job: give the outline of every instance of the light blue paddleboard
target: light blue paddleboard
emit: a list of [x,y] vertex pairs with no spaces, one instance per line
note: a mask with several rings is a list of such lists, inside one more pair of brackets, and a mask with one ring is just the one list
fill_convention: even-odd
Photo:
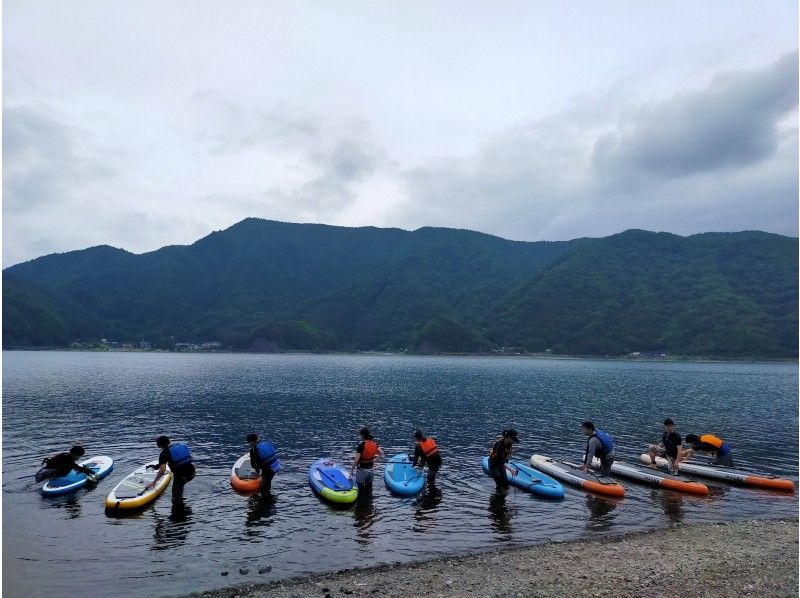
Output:
[[387,461],[384,467],[384,482],[391,492],[401,495],[409,496],[417,494],[422,491],[425,481],[422,471],[417,469],[411,465],[411,461],[407,455],[395,455]]

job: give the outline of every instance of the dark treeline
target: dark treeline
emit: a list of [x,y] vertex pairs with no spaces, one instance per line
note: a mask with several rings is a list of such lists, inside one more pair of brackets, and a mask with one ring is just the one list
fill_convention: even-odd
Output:
[[582,239],[566,242],[514,242],[471,231],[427,228],[414,231],[291,224],[249,218],[224,231],[214,233],[189,246],[172,246],[139,256],[106,246],[46,256],[3,271],[3,346],[66,346],[76,340],[148,341],[161,348],[172,348],[176,342],[220,341],[227,348],[264,351],[293,350],[409,350],[423,352],[484,352],[508,346],[527,351],[614,356],[637,351],[699,356],[742,357],[797,357],[798,312],[798,239],[758,232],[701,234],[688,237],[634,230],[601,239]]

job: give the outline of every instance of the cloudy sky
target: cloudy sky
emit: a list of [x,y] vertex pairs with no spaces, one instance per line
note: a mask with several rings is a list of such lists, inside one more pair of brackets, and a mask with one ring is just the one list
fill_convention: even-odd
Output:
[[789,235],[798,234],[798,14],[795,0],[573,2],[357,1],[237,2],[4,0],[3,13],[3,266],[46,254],[107,243],[136,253],[189,242],[250,216],[296,222],[417,228],[426,225],[468,228],[520,240],[554,240],[609,235],[632,227],[679,233],[757,229]]

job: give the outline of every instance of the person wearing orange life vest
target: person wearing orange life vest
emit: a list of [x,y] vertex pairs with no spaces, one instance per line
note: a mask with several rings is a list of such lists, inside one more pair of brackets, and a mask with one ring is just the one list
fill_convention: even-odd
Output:
[[355,474],[355,478],[359,492],[371,491],[374,476],[373,471],[374,463],[376,457],[384,458],[384,453],[377,443],[369,428],[365,427],[360,430],[361,441],[357,446],[352,469]]
[[687,451],[687,458],[689,458],[697,451],[711,453],[714,457],[713,463],[719,465],[730,467],[734,467],[730,446],[720,438],[710,434],[706,434],[699,436],[692,434],[687,434],[685,437],[686,442],[691,445],[691,449]]
[[437,445],[434,439],[430,437],[425,437],[420,430],[416,430],[414,436],[417,441],[412,465],[416,467],[418,462],[421,468],[427,464],[428,468],[427,482],[429,486],[435,486],[435,477],[442,464],[442,459]]

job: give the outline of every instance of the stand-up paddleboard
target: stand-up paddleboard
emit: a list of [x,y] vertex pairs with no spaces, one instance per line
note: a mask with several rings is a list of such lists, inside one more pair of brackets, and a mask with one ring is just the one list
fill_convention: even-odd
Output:
[[[528,466],[521,461],[509,460],[507,465],[518,471],[517,475],[513,475],[506,467],[505,472],[509,483],[539,496],[549,498],[563,498],[564,494],[564,490],[560,483],[547,475],[536,470]],[[486,474],[491,476],[489,468],[489,458],[485,456],[482,460],[482,466],[483,470]]]
[[261,481],[261,476],[251,466],[249,452],[239,458],[234,464],[231,471],[230,483],[233,489],[240,492],[252,492],[260,489]]
[[425,481],[422,471],[412,466],[411,461],[407,455],[395,455],[386,462],[384,468],[384,480],[387,487],[394,493],[401,495],[409,496],[417,494],[422,491]]
[[535,454],[531,458],[531,463],[533,467],[559,480],[598,494],[616,497],[624,497],[624,487],[619,483],[611,478],[580,470],[579,466],[561,461],[557,461],[543,455]]
[[[698,476],[710,478],[747,486],[790,492],[794,492],[795,488],[794,482],[790,480],[762,474],[757,475],[747,471],[718,465],[707,464],[703,465],[689,461],[690,462],[681,462],[678,466],[679,471]],[[668,468],[668,460],[662,457],[656,457],[656,464],[660,467]],[[651,463],[649,454],[645,453],[641,455],[642,462],[647,464]]]
[[350,472],[338,465],[333,459],[323,458],[312,463],[309,469],[309,482],[313,491],[321,497],[333,503],[340,504],[349,504],[356,501],[358,494],[358,490],[353,480],[350,476]]
[[[53,496],[67,494],[85,486],[88,482],[87,476],[83,473],[72,470],[68,475],[50,479],[45,483],[41,489],[42,494],[46,496]],[[107,476],[113,469],[113,459],[108,456],[98,456],[80,462],[79,464],[92,470],[97,478],[101,479]]]
[[[647,484],[654,487],[667,489],[699,495],[708,495],[708,487],[698,482],[682,479],[678,476],[659,471],[651,467],[647,467],[634,464],[626,464],[615,460],[611,467],[611,473],[618,476],[623,477]],[[592,466],[596,468],[600,468],[600,460],[595,457],[592,462]]]
[[147,485],[153,482],[159,468],[159,464],[156,460],[139,467],[119,482],[107,496],[105,502],[107,512],[127,511],[142,508],[148,505],[164,492],[172,478],[172,474],[168,466],[165,473],[159,480],[155,487],[148,489]]

